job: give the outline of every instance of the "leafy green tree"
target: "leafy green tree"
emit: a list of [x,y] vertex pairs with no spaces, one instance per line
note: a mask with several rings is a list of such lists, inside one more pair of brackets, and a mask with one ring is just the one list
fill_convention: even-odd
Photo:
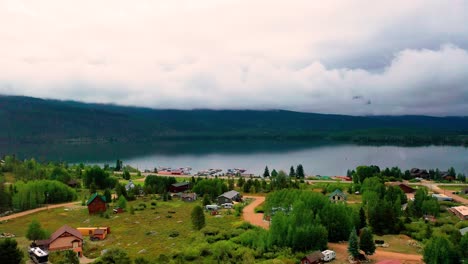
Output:
[[348,243],[348,251],[353,258],[355,258],[360,255],[359,250],[359,246],[358,237],[355,228],[352,228],[351,232],[349,236]]
[[461,251],[461,256],[466,259],[468,259],[468,233],[465,233],[462,237],[459,244],[459,247]]
[[278,175],[278,173],[274,168],[271,173],[271,178],[276,178]]
[[361,235],[360,233],[359,248],[367,255],[372,255],[375,253],[376,247],[374,241],[372,232],[367,228],[363,228],[362,231]]
[[111,248],[106,250],[106,251],[97,262],[97,263],[102,264],[131,264],[132,262],[130,258],[127,253],[123,250],[119,248]]
[[128,180],[130,180],[131,176],[128,170],[125,169],[123,173],[123,179]]
[[26,233],[26,237],[30,240],[34,240],[32,241],[38,240],[42,240],[47,238],[47,234],[45,230],[43,229],[42,228],[39,222],[35,218],[29,225]]
[[208,194],[204,194],[206,195],[203,195],[203,198],[202,202],[203,206],[205,206],[211,204],[210,196]]
[[296,177],[300,179],[304,179],[305,177],[304,170],[302,164],[298,164],[300,165],[297,165],[296,172]]
[[296,177],[296,174],[293,166],[290,167],[289,177],[291,178]]
[[106,203],[110,203],[112,201],[112,197],[110,189],[106,188],[104,192],[104,196],[106,200]]
[[5,264],[17,264],[21,263],[23,257],[23,253],[18,247],[17,242],[15,239],[7,238],[5,239],[0,240],[0,263]]
[[118,208],[119,207],[123,209],[126,209],[127,207],[127,201],[124,196],[120,196],[117,201]]
[[205,225],[205,216],[203,210],[200,206],[195,206],[191,214],[192,226],[193,224],[194,229],[198,230],[202,229]]
[[442,236],[434,236],[428,240],[424,248],[423,253],[423,259],[425,263],[430,264],[452,264],[459,263],[460,259],[457,251],[451,241],[446,238]]
[[448,175],[454,177],[456,176],[456,172],[454,168],[452,167],[450,167],[447,172],[448,172]]
[[269,166],[266,166],[263,174],[263,177],[266,178],[270,177],[270,173],[268,167]]
[[56,251],[50,254],[49,257],[49,261],[55,264],[79,264],[79,259],[76,253],[72,250],[67,250],[63,251]]

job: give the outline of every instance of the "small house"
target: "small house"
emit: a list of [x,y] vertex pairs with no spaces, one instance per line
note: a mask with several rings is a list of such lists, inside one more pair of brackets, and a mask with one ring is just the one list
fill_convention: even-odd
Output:
[[37,241],[36,244],[42,248],[51,251],[72,250],[77,253],[80,258],[82,255],[83,236],[78,230],[70,227],[66,225],[64,225],[52,234],[48,240]]
[[96,193],[91,196],[91,198],[87,201],[87,205],[89,214],[94,214],[102,212],[105,212],[107,209],[106,199],[105,196],[98,195],[98,193]]
[[190,182],[178,182],[180,183],[176,183],[172,184],[169,188],[169,191],[173,193],[184,192],[190,189]]
[[242,201],[242,199],[240,193],[236,191],[232,190],[227,192],[226,192],[218,196],[218,204],[221,204],[238,202]]
[[323,263],[323,261],[324,255],[319,251],[315,251],[307,255],[301,259],[301,264],[314,264]]
[[338,202],[346,202],[346,196],[341,190],[337,189],[329,195],[329,199],[330,201],[335,203]]
[[197,200],[197,194],[195,193],[185,193],[181,195],[181,200],[185,201],[186,202],[192,202]]
[[127,192],[130,191],[130,190],[135,188],[135,184],[131,181],[133,180],[129,180],[129,181],[125,186],[125,188]]
[[429,174],[426,169],[412,168],[410,171],[410,174],[412,178],[420,178],[425,179],[429,178]]

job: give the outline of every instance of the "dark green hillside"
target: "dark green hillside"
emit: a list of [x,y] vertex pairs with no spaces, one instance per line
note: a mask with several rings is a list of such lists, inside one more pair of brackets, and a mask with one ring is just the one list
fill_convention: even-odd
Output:
[[104,142],[117,141],[146,141],[176,139],[291,139],[299,140],[324,139],[370,143],[424,144],[428,143],[447,144],[467,144],[468,117],[387,116],[363,117],[306,113],[279,110],[265,111],[241,110],[156,110],[147,108],[127,107],[99,104],[88,104],[70,101],[45,100],[27,97],[11,96],[0,96],[0,142],[19,142],[100,141]]

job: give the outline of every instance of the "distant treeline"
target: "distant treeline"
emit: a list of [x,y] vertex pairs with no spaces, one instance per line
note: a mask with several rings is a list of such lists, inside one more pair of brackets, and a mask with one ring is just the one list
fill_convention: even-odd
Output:
[[237,139],[246,140],[268,139],[279,140],[327,140],[353,142],[364,144],[391,144],[412,145],[435,144],[463,145],[468,146],[468,117],[389,116],[352,116],[305,113],[279,110],[265,111],[241,110],[157,110],[145,108],[127,107],[111,105],[89,104],[67,101],[45,100],[27,97],[0,96],[0,143],[59,142],[79,143],[86,142],[129,142],[165,140]]

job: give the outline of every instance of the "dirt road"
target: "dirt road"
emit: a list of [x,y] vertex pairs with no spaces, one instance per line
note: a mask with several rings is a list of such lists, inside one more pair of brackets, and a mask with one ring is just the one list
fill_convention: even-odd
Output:
[[243,216],[244,220],[249,222],[254,225],[267,229],[269,228],[269,222],[263,220],[263,214],[261,213],[255,213],[254,209],[265,201],[265,197],[259,196],[245,196],[242,198],[249,198],[254,199],[252,202],[243,209]]
[[[392,260],[398,260],[405,264],[409,264],[424,263],[421,255],[410,254],[406,254],[393,252],[384,251],[380,248],[377,248],[375,254],[368,258],[375,261]],[[338,260],[346,260],[348,255],[347,248],[347,243],[328,243],[328,248],[336,252]]]
[[430,182],[426,182],[428,183],[421,184],[436,193],[441,194],[443,194],[452,198],[452,199],[465,205],[468,205],[468,199],[466,199],[458,195],[454,194],[452,194],[452,191],[448,190],[441,189],[438,185],[439,184],[433,184]]
[[17,213],[2,217],[0,217],[0,221],[3,221],[12,219],[20,217],[31,214],[42,211],[55,208],[71,206],[79,205],[81,203],[79,202],[71,202],[69,203],[65,203],[49,205],[45,207],[42,207],[34,209],[21,212]]

